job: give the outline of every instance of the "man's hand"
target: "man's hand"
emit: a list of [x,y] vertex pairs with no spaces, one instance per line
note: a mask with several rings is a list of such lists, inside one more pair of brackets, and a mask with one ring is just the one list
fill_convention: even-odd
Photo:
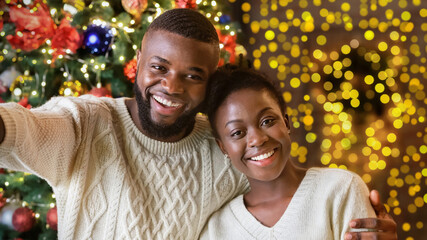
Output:
[[372,205],[375,211],[378,218],[371,218],[355,219],[351,220],[349,224],[351,228],[355,229],[366,228],[375,230],[377,231],[363,232],[348,232],[344,235],[346,240],[355,239],[359,240],[362,239],[395,240],[397,240],[397,227],[396,223],[393,219],[387,212],[380,200],[380,197],[378,191],[372,190],[369,197]]

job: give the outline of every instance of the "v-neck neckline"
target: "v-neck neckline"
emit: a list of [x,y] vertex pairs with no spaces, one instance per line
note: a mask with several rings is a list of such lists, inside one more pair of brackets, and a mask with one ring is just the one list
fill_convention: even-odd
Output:
[[[250,233],[254,233],[258,232],[260,237],[265,236],[269,236],[266,234],[271,234],[276,229],[285,229],[289,227],[289,222],[292,221],[293,217],[297,215],[299,211],[299,205],[304,201],[307,192],[307,188],[310,187],[311,183],[310,179],[314,177],[313,173],[308,169],[303,179],[298,187],[287,208],[283,214],[273,227],[269,227],[264,225],[255,218],[247,209],[244,203],[243,195],[240,195],[233,200],[230,204],[231,209],[238,220],[246,231]],[[256,235],[255,237],[258,239]]]

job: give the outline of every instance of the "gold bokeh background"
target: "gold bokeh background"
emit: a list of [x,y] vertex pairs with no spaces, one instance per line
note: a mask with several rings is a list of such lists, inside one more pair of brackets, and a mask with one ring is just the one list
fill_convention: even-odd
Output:
[[250,59],[254,68],[259,69],[278,80],[288,107],[287,111],[292,123],[292,158],[304,167],[321,166],[349,169],[359,174],[369,187],[379,190],[383,201],[398,225],[398,239],[424,239],[427,234],[427,207],[427,169],[426,165],[427,139],[426,108],[427,103],[425,85],[427,77],[426,67],[427,47],[427,0],[272,0],[250,1],[229,0],[235,12],[234,16],[242,25],[242,33],[239,42],[243,44],[247,52],[246,58]]

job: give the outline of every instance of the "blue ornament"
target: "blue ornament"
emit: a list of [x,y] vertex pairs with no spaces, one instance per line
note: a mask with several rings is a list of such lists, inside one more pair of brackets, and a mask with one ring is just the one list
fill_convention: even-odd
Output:
[[220,17],[219,22],[222,24],[226,24],[231,22],[231,18],[230,15],[225,14],[221,16]]
[[87,50],[90,53],[94,55],[104,55],[109,49],[109,47],[112,41],[113,35],[112,31],[111,30],[108,26],[104,25],[91,24],[93,25],[89,25],[84,33],[83,48]]

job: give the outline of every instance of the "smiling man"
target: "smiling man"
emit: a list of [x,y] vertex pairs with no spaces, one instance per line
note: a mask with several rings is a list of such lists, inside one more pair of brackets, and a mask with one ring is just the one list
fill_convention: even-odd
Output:
[[138,72],[135,85],[135,98],[96,98],[92,96],[54,98],[41,107],[29,110],[12,103],[0,104],[0,167],[33,173],[47,180],[55,192],[58,210],[58,239],[196,239],[210,215],[224,204],[247,189],[247,179],[233,168],[216,145],[207,120],[196,112],[202,109],[208,79],[216,69],[219,57],[219,43],[215,28],[204,16],[195,11],[187,9],[175,9],[166,12],[153,21],[144,36],[138,55]]
[[215,71],[219,60],[219,50],[217,37],[212,33],[206,36],[206,42],[190,38],[160,29],[155,22],[142,42],[142,48],[137,54],[138,58],[138,67],[137,80],[135,86],[135,98],[127,102],[127,106],[131,111],[133,120],[141,131],[157,140],[166,141],[178,141],[191,131],[195,121],[194,117],[201,109],[209,76]]

